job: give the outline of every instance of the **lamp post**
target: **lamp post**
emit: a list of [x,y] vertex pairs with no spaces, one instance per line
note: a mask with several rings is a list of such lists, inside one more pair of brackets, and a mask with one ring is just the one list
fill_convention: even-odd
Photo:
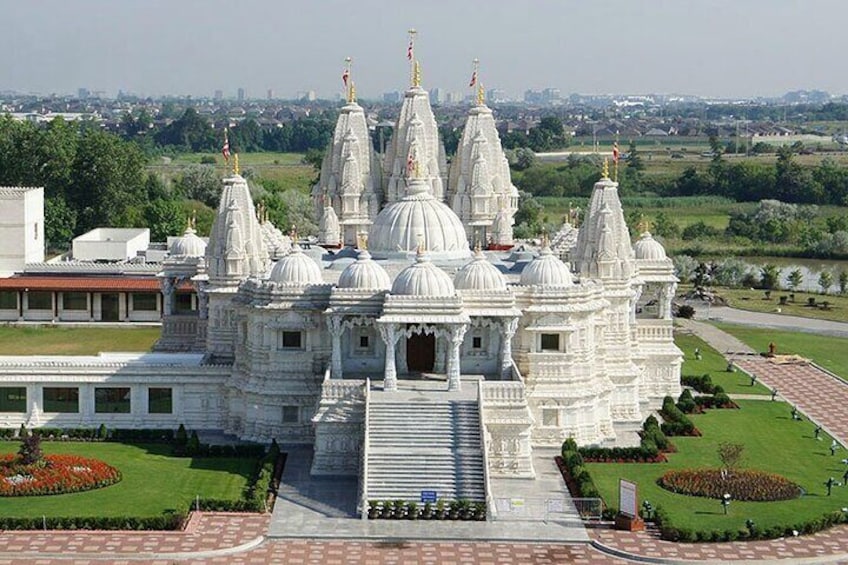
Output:
[[731,501],[731,496],[729,493],[725,493],[722,498],[721,503],[723,507],[724,514],[727,515],[729,506]]

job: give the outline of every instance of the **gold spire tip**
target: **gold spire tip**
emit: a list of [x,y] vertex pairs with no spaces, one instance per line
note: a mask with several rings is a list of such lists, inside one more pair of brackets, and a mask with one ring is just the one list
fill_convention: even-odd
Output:
[[609,165],[608,160],[605,156],[603,163],[602,178],[607,179],[609,179]]
[[413,87],[421,87],[421,69],[419,61],[416,59],[414,63],[413,79],[412,84]]
[[236,175],[240,175],[239,158],[239,157],[238,153],[235,153],[233,157],[233,174]]

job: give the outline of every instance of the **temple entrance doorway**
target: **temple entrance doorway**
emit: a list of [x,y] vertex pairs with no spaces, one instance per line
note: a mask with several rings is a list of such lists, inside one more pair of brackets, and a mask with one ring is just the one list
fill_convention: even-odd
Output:
[[409,337],[406,343],[407,367],[410,372],[429,372],[433,371],[435,360],[435,335],[431,334],[417,333]]

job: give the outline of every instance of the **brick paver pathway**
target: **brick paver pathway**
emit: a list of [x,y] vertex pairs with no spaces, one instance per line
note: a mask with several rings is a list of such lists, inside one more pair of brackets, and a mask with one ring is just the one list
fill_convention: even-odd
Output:
[[667,542],[659,539],[658,532],[653,529],[643,532],[634,533],[617,531],[610,529],[589,529],[590,537],[605,546],[629,554],[658,559],[688,561],[713,561],[780,560],[789,563],[848,563],[848,526],[842,525],[813,535],[754,542],[703,543],[699,544]]
[[844,446],[848,437],[848,418],[845,411],[848,406],[848,383],[832,376],[810,364],[782,364],[773,362],[767,358],[754,356],[736,357],[735,363],[748,373],[756,375],[759,381],[770,387],[778,389],[779,395],[795,406],[810,419],[821,425]]

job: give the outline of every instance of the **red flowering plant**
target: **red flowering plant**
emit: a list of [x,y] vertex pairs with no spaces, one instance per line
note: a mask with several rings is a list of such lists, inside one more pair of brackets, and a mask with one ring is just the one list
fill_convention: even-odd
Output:
[[661,487],[675,493],[719,499],[728,493],[733,500],[748,501],[774,501],[794,499],[801,495],[802,491],[800,486],[779,475],[748,469],[738,470],[728,473],[725,469],[706,468],[668,471],[657,482]]
[[121,480],[121,474],[119,470],[99,460],[72,455],[42,455],[40,448],[40,442],[36,433],[23,439],[21,447],[17,455],[0,455],[0,496],[23,496],[71,493],[100,488],[113,484]]

